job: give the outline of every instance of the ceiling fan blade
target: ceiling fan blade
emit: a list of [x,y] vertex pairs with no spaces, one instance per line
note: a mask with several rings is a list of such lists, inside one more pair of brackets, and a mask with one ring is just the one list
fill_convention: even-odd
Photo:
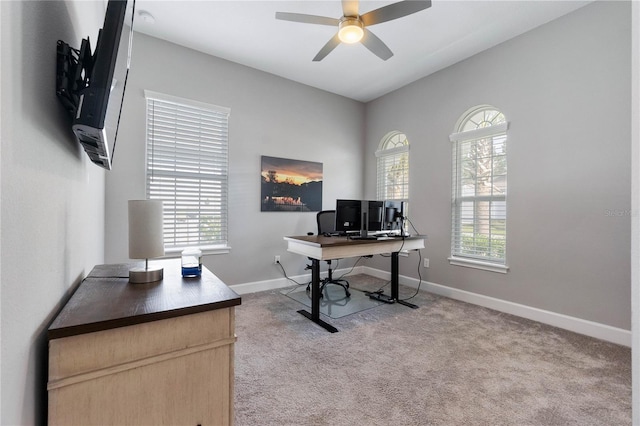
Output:
[[357,0],[342,0],[342,4],[343,14],[345,16],[349,16],[353,17],[358,16],[359,6],[359,1]]
[[291,21],[296,22],[314,24],[334,26],[338,26],[341,20],[333,18],[320,16],[295,13],[281,12],[276,12],[275,18],[281,20]]
[[340,44],[340,40],[337,33],[323,46],[323,47],[313,59],[313,61],[321,61],[325,57]]
[[373,53],[383,60],[385,61],[393,56],[393,52],[389,49],[387,45],[370,31],[366,27],[364,30],[364,35],[361,41],[362,44]]
[[428,8],[431,6],[431,0],[405,0],[382,7],[366,13],[361,16],[361,19],[365,26],[373,25],[403,17]]

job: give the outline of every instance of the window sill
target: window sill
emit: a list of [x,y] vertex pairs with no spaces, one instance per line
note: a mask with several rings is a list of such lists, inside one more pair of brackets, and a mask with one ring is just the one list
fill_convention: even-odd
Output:
[[[192,247],[195,248],[201,249],[202,255],[208,255],[227,254],[231,252],[231,247],[227,246],[204,246],[200,247]],[[171,249],[167,249],[165,252],[166,257],[173,257],[180,256],[181,252],[186,248],[175,248]]]
[[492,272],[501,273],[507,273],[509,269],[508,266],[472,259],[457,257],[448,258],[450,264],[455,266],[459,266],[472,268],[484,270]]

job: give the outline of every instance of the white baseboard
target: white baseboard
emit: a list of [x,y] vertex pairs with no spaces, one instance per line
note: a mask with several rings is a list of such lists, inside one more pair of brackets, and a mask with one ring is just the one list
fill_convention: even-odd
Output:
[[[631,347],[631,331],[594,322],[529,306],[507,301],[425,281],[421,285],[421,289],[439,295],[521,317],[599,339],[621,345]],[[391,278],[388,272],[364,266],[362,273],[387,280]],[[399,275],[399,283],[417,289],[419,279]]]
[[[473,304],[535,321],[585,335],[624,346],[631,347],[631,331],[557,313],[516,303],[503,300],[429,282],[423,281],[421,285],[422,290],[453,299]],[[234,285],[230,287],[240,295],[268,290],[274,290],[295,285],[292,281],[283,278]],[[387,280],[391,279],[389,272],[364,266],[357,266],[352,272],[350,268],[335,270],[334,275],[339,276],[350,271],[353,275],[361,273]],[[400,275],[399,280],[400,284],[417,289],[419,283],[418,279]],[[311,274],[302,274],[291,278],[300,283],[310,282]],[[323,272],[320,276],[326,276]]]

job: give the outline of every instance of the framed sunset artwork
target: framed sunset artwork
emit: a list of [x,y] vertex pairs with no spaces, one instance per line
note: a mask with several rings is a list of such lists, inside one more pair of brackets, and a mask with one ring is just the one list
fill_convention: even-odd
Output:
[[322,209],[322,190],[323,168],[322,163],[281,158],[277,157],[261,156],[261,211],[266,212],[316,212]]

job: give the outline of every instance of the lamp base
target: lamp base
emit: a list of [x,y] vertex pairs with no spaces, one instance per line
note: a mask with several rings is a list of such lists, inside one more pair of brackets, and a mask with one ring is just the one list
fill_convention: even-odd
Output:
[[151,268],[147,269],[141,268],[134,268],[129,271],[129,282],[134,284],[141,283],[147,283],[159,281],[163,280],[163,268]]

